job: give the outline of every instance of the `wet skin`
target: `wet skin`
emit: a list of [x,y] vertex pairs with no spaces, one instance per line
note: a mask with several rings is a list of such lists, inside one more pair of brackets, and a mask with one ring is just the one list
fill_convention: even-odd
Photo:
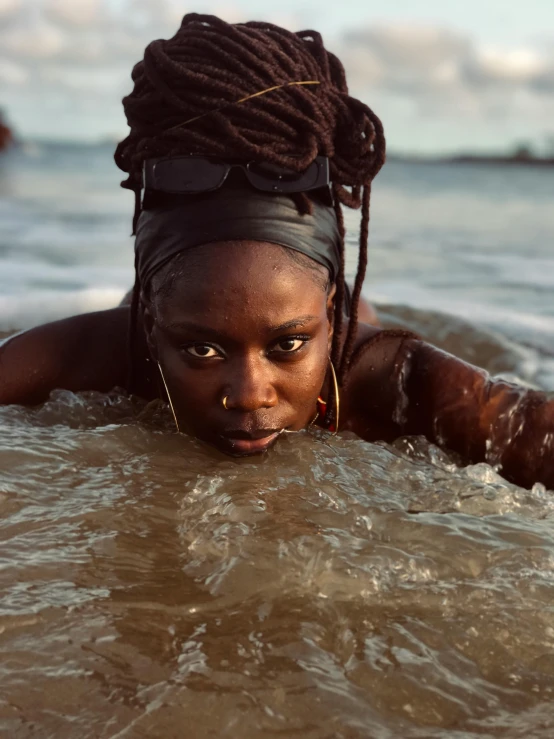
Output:
[[324,386],[329,365],[328,357],[331,344],[334,288],[325,289],[326,273],[322,267],[323,277],[301,269],[280,246],[251,242],[228,242],[208,245],[192,252],[185,262],[182,273],[172,280],[171,290],[154,296],[146,305],[143,317],[150,354],[161,365],[180,429],[235,457],[265,452],[284,431],[296,431],[308,426],[317,414],[316,401]]
[[[154,359],[161,361],[181,428],[227,453],[241,456],[264,452],[286,431],[302,430],[315,418],[317,396],[329,397],[328,354],[334,298],[308,268],[302,268],[280,247],[245,242],[199,248],[182,275],[178,272],[144,308],[134,360],[133,392],[147,399],[165,396]],[[485,461],[498,466],[507,479],[527,487],[538,481],[554,490],[554,397],[500,379],[492,380],[486,373],[401,331],[383,331],[358,322],[353,360],[340,391],[340,431],[348,430],[368,441],[392,441],[400,435],[421,435],[460,456],[467,464]],[[127,384],[129,357],[127,341],[129,310],[125,307],[72,317],[26,331],[0,346],[0,404],[14,403],[32,405],[44,402],[53,389],[109,391]]]

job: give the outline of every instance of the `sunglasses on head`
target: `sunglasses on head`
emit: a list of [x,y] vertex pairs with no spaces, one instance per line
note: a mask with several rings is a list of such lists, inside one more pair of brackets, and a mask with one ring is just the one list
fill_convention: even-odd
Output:
[[237,169],[241,170],[251,186],[260,191],[287,194],[306,192],[323,189],[332,204],[332,193],[330,185],[329,162],[328,157],[318,156],[302,173],[282,168],[267,162],[229,162],[213,157],[191,155],[145,159],[143,171],[143,183],[144,191],[154,191],[173,194],[198,194],[212,191],[221,187],[232,170]]

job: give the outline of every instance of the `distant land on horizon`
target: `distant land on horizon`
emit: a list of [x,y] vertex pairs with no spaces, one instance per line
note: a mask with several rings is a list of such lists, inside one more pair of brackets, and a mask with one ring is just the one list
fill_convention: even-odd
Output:
[[444,163],[459,164],[479,164],[496,165],[554,167],[554,157],[522,156],[502,154],[470,153],[429,155],[431,154],[420,155],[410,153],[404,154],[389,153],[387,157],[389,161],[399,161],[444,164]]
[[544,166],[554,166],[554,140],[550,140],[545,155],[538,155],[530,144],[524,143],[514,146],[511,150],[491,152],[483,151],[476,152],[462,151],[456,153],[431,155],[416,155],[412,153],[402,154],[390,153],[389,158],[393,160],[418,161],[432,163],[484,164],[491,165]]

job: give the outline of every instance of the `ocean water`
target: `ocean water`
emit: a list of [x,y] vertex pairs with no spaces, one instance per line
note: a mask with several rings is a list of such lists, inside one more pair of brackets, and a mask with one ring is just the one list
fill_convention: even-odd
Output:
[[[121,396],[57,391],[40,408],[0,407],[0,736],[43,739],[263,737],[280,736],[313,739],[473,739],[479,737],[551,739],[554,733],[554,495],[539,484],[526,491],[508,483],[486,464],[459,468],[448,455],[419,438],[403,438],[391,445],[365,443],[352,436],[309,431],[282,440],[264,459],[232,461],[186,437],[173,434],[166,406]],[[470,361],[545,389],[554,391],[554,208],[554,170],[390,162],[374,185],[369,269],[364,294],[376,302],[385,325],[405,325]],[[29,327],[45,320],[115,305],[132,283],[131,194],[120,190],[109,147],[38,146],[0,158],[0,331]],[[354,270],[357,214],[348,215],[350,275]]]
[[[382,306],[385,319],[406,321],[438,343],[451,331],[465,333],[470,345],[483,328],[494,341],[505,339],[531,351],[521,371],[526,378],[554,388],[550,361],[554,344],[554,245],[554,169],[390,161],[381,172],[373,187],[369,266],[364,295]],[[112,145],[80,146],[38,144],[14,151],[0,159],[0,331],[30,327],[48,320],[115,305],[133,283],[133,249],[131,236],[132,195],[118,186],[123,174],[114,166]],[[354,275],[359,212],[347,211],[349,275]],[[471,352],[468,358],[486,363],[487,359]],[[444,315],[457,318],[439,327]],[[458,353],[463,356],[467,347],[459,340]]]

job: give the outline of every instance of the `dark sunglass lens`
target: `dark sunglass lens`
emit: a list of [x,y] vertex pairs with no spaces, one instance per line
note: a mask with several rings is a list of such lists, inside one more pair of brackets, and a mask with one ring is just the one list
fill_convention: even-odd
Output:
[[258,189],[266,191],[281,192],[299,192],[313,188],[317,181],[318,177],[318,165],[314,162],[303,172],[297,172],[268,163],[264,163],[250,162],[247,166],[247,176],[251,184]]
[[154,171],[155,188],[165,192],[191,194],[206,192],[217,188],[223,183],[229,167],[223,163],[201,157],[176,157],[161,160],[156,163]]

